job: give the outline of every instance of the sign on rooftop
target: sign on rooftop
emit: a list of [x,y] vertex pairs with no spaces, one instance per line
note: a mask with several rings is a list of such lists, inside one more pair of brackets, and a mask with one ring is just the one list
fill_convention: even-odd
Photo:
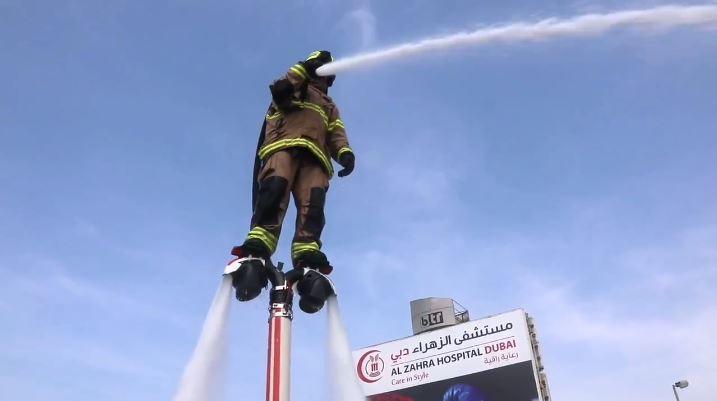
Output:
[[373,401],[521,401],[548,400],[547,388],[541,391],[541,368],[536,354],[537,342],[531,334],[526,313],[520,309],[444,328],[358,350],[353,353],[357,375],[365,393]]

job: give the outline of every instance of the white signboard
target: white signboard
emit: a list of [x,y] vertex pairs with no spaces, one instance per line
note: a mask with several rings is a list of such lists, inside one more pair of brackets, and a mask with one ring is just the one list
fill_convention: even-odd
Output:
[[[357,374],[366,396],[370,396],[457,377],[533,360],[532,348],[524,310],[516,310],[494,316],[448,327],[402,339],[354,351],[353,355]],[[538,379],[533,375],[536,384]]]

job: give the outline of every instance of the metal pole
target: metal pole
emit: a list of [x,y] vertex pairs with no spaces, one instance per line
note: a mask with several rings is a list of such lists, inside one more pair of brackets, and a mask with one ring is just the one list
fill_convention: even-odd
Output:
[[305,277],[309,277],[311,281],[305,289],[298,288],[300,296],[310,298],[309,304],[302,307],[309,309],[308,313],[314,313],[320,309],[328,296],[336,293],[333,284],[325,275],[307,268],[301,269],[296,269],[286,272],[282,271],[283,263],[274,266],[270,259],[255,258],[250,256],[232,261],[225,269],[224,274],[233,276],[233,284],[237,291],[237,298],[241,301],[247,301],[255,298],[267,284],[267,278],[271,285],[269,300],[269,326],[267,360],[266,401],[290,401],[290,372],[293,290],[293,284]]
[[676,390],[676,387],[673,383],[672,387],[676,400],[676,401],[680,401],[678,394]]
[[290,401],[290,366],[291,344],[292,313],[291,302],[292,296],[290,286],[284,285],[272,287],[270,298],[269,336],[268,343],[267,370],[266,401]]
[[292,310],[293,298],[292,286],[301,276],[300,272],[293,270],[286,273],[282,271],[283,264],[279,263],[277,268],[269,261],[267,265],[269,276],[269,280],[272,286],[270,292],[268,353],[267,362],[266,401],[290,401],[290,372],[291,350],[291,333],[293,314]]

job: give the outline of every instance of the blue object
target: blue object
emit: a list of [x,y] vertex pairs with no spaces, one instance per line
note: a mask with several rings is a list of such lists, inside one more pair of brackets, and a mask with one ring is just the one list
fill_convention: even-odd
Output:
[[443,401],[489,401],[483,392],[477,388],[467,384],[456,384],[448,388],[443,397]]

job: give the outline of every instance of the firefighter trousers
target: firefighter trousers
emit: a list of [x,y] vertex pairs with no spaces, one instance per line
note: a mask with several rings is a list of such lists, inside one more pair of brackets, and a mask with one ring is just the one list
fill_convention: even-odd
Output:
[[303,252],[320,251],[321,245],[320,237],[325,223],[324,207],[329,181],[327,173],[318,160],[308,150],[296,147],[279,151],[269,156],[258,174],[259,189],[249,232],[247,239],[260,240],[268,249],[271,255],[275,252],[291,193],[293,197],[297,211],[295,232],[292,244],[292,259],[296,260]]

